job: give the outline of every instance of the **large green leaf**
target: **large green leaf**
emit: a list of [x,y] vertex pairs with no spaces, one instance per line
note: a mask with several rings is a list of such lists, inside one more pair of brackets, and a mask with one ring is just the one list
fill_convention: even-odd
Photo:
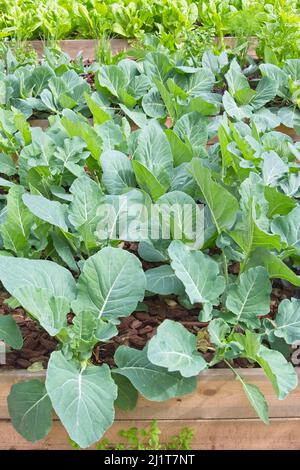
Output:
[[133,156],[134,161],[138,162],[151,172],[163,187],[168,188],[171,180],[173,165],[173,159],[171,149],[167,137],[157,123],[152,123],[142,129],[138,136],[136,149]]
[[98,318],[104,317],[116,323],[118,317],[127,316],[131,314],[137,306],[138,302],[143,300],[146,283],[146,279],[140,262],[137,257],[127,251],[116,248],[106,247],[88,259],[85,263],[77,285],[78,289],[78,294],[76,299],[71,306],[75,312],[85,311],[89,310]]
[[204,216],[203,211],[198,206],[192,197],[181,191],[171,191],[160,197],[156,202],[159,211],[162,215],[162,238],[166,239],[171,238],[179,240],[194,242],[194,248],[200,248],[203,244]]
[[5,288],[23,307],[26,310],[37,319],[50,335],[56,335],[66,323],[66,316],[70,309],[70,303],[75,297],[76,288],[74,279],[68,270],[50,261],[44,260],[30,260],[23,258],[19,258],[0,256],[0,279]]
[[114,369],[112,369],[113,378],[118,388],[118,395],[114,405],[124,411],[129,411],[134,409],[137,403],[138,397],[138,393],[127,377],[119,374],[114,374]]
[[51,354],[50,360],[48,365],[46,381],[46,388],[55,411],[68,432],[70,437],[81,447],[86,448],[99,440],[103,434],[111,425],[114,419],[114,402],[117,397],[117,388],[111,376],[110,370],[107,365],[98,366],[88,365],[82,369],[77,362],[66,359],[62,353],[59,351]]
[[136,182],[135,177],[130,160],[126,155],[121,152],[113,150],[108,150],[101,155],[101,165],[103,173],[102,182],[109,194],[121,194],[129,188],[136,186]]
[[120,108],[124,113],[131,120],[140,128],[142,128],[148,125],[148,122],[147,117],[143,111],[141,110],[133,110],[127,107],[123,104],[119,103]]
[[73,194],[73,200],[69,208],[69,219],[72,225],[79,231],[82,236],[86,246],[94,246],[96,243],[94,233],[96,229],[98,219],[97,210],[100,204],[103,194],[99,185],[86,175],[84,175],[74,181],[69,191]]
[[283,338],[289,344],[293,343],[300,340],[300,300],[293,298],[291,300],[285,299],[281,301],[278,308],[278,312],[275,319],[275,324],[274,333],[276,337]]
[[272,150],[268,152],[263,152],[262,156],[263,158],[262,169],[262,173],[265,185],[276,186],[280,178],[288,172],[288,167],[280,157],[277,153]]
[[280,352],[274,349],[269,349],[261,343],[259,335],[247,329],[245,335],[235,333],[233,339],[239,343],[243,349],[242,355],[247,358],[257,362],[263,369],[265,373],[270,380],[275,391],[279,399],[284,399],[288,393],[296,387],[298,383],[298,379],[297,374],[292,364],[288,362]]
[[279,67],[275,65],[270,63],[265,63],[267,64],[260,64],[259,68],[261,69],[262,75],[267,77],[273,81],[277,88],[277,94],[283,98],[285,90],[288,86],[288,77],[286,73]]
[[150,292],[161,295],[171,295],[169,294],[182,295],[184,292],[184,287],[180,280],[178,279],[173,270],[169,265],[165,265],[154,268],[149,269],[145,272],[146,276],[147,284],[146,289]]
[[223,230],[231,228],[236,218],[236,215],[239,208],[236,198],[226,189],[218,183],[213,180],[210,170],[203,165],[200,160],[195,158],[192,161],[189,166],[189,170],[195,179],[200,188],[205,200],[205,201],[209,208],[214,222],[219,233]]
[[138,241],[143,240],[148,238],[150,230],[149,219],[149,215],[153,213],[152,209],[156,206],[151,206],[151,198],[145,193],[138,189],[134,189],[119,195],[108,195],[103,198],[103,203],[101,203],[98,210],[99,220],[97,227],[97,237],[101,240],[115,240]]
[[253,407],[259,417],[265,424],[269,424],[268,405],[264,396],[257,386],[253,384],[246,383],[242,378],[238,378],[242,384],[245,393],[249,401]]
[[254,202],[250,207],[247,212],[245,210],[243,215],[244,217],[243,224],[230,232],[229,234],[233,239],[240,247],[243,251],[247,257],[257,248],[275,249],[280,250],[281,248],[281,240],[279,235],[270,234],[266,230],[261,229],[254,217]]
[[23,340],[21,332],[14,318],[10,315],[0,315],[0,340],[3,341],[14,349],[21,349],[23,344]]
[[213,74],[210,70],[204,68],[200,68],[196,73],[181,75],[176,75],[176,84],[180,87],[191,97],[197,97],[202,95],[211,90],[215,82],[215,78]]
[[102,65],[97,76],[97,79],[101,87],[106,89],[114,96],[118,97],[119,91],[125,88],[127,84],[127,78],[122,68],[115,65]]
[[71,249],[66,237],[65,237],[63,233],[58,233],[54,231],[51,234],[53,245],[55,249],[59,256],[62,260],[72,271],[77,272],[78,272],[78,267]]
[[144,71],[148,78],[152,80],[157,79],[163,82],[165,81],[172,67],[172,66],[167,55],[160,52],[151,52],[146,55],[143,65],[144,65]]
[[251,326],[260,325],[256,317],[268,314],[270,309],[270,295],[272,288],[269,278],[268,273],[265,268],[262,267],[250,268],[247,272],[241,274],[239,280],[238,284],[229,287],[226,300],[226,306],[230,311],[236,315],[236,322],[240,321],[245,322]]
[[208,327],[208,331],[210,338],[211,342],[220,348],[223,348],[227,346],[227,344],[225,340],[226,336],[230,333],[230,328],[228,324],[221,318],[215,318],[210,321]]
[[42,196],[29,194],[25,193],[22,197],[23,202],[33,215],[50,224],[58,227],[65,232],[69,231],[65,220],[66,218],[66,206],[56,201],[52,201]]
[[168,250],[171,261],[171,265],[176,275],[182,282],[184,286],[191,303],[201,303],[214,302],[225,289],[225,280],[223,276],[219,275],[219,267],[216,261],[211,258],[200,251],[191,251],[181,241],[173,241],[170,245]]
[[46,64],[44,65],[40,65],[34,68],[32,72],[26,77],[25,82],[25,86],[27,90],[33,90],[33,96],[38,96],[46,88],[48,84],[50,79],[55,75],[53,70]]
[[228,70],[226,74],[225,73],[225,78],[227,82],[229,91],[233,95],[235,95],[237,91],[243,90],[249,88],[249,84],[247,78],[242,72],[241,68],[236,59],[235,57],[231,62]]
[[174,132],[180,137],[182,141],[191,145],[195,156],[197,155],[202,147],[206,145],[208,137],[207,124],[206,118],[205,118],[196,112],[190,112],[192,113],[185,114],[176,122],[174,128]]
[[185,112],[192,112],[196,111],[204,116],[212,116],[218,114],[219,107],[220,103],[218,99],[218,95],[211,93],[206,93],[201,96],[193,97],[195,98],[190,99],[189,103],[184,109]]
[[255,94],[251,100],[251,104],[255,110],[263,107],[264,105],[273,100],[277,93],[277,85],[271,78],[264,76],[259,82],[257,88],[256,86]]
[[296,372],[292,364],[288,362],[280,352],[275,350],[271,350],[262,345],[261,345],[259,350],[257,354],[256,360],[264,370],[265,373],[270,380],[275,391],[279,399],[281,400],[285,398],[289,392],[296,388],[298,384],[298,377]]
[[11,157],[8,155],[4,153],[0,153],[0,173],[2,173],[8,176],[12,176],[12,175],[16,174],[17,171],[14,163]]
[[34,217],[22,201],[22,196],[24,193],[24,189],[20,186],[16,185],[10,188],[7,198],[7,214],[4,222],[0,226],[0,231],[3,241],[4,246],[7,250],[11,250],[17,254],[21,255],[27,253],[30,247],[29,242],[29,238]]
[[112,150],[117,147],[122,143],[123,137],[122,131],[120,126],[116,124],[111,120],[110,120],[100,125],[96,125],[95,128],[97,134],[101,139],[103,143],[102,145],[103,149]]
[[91,111],[93,115],[94,120],[96,124],[102,124],[107,121],[111,119],[111,116],[102,108],[100,100],[97,100],[97,95],[95,92],[95,96],[91,96],[87,93],[85,93],[84,96]]
[[178,135],[171,129],[166,129],[165,133],[167,137],[172,151],[174,162],[174,166],[176,167],[182,164],[182,163],[191,161],[193,157],[193,154],[191,146],[188,142],[184,143]]
[[252,114],[251,108],[250,105],[248,105],[238,106],[232,96],[226,91],[225,90],[222,100],[225,112],[231,117],[237,120],[237,121],[241,121],[246,118],[250,118]]
[[284,279],[288,281],[292,284],[296,286],[300,287],[300,276],[297,276],[278,256],[268,251],[261,248],[257,248],[251,255],[248,262],[247,267],[256,266],[264,266],[267,270],[270,278],[277,279]]
[[280,235],[281,239],[285,242],[288,247],[294,249],[296,254],[299,254],[300,250],[300,207],[299,205],[288,214],[283,216],[277,217],[272,221],[271,225],[271,229],[273,233]]
[[289,59],[287,60],[286,60],[283,67],[283,71],[294,81],[299,81],[300,79],[300,60],[298,59]]
[[169,372],[165,368],[152,364],[147,357],[147,348],[141,351],[121,345],[117,350],[114,357],[117,368],[113,371],[128,378],[139,392],[147,399],[153,401],[160,401],[167,400],[174,397],[190,393],[196,388],[197,381],[195,377],[186,378],[181,376],[179,372]]
[[102,149],[102,140],[93,127],[84,121],[78,120],[77,121],[69,119],[65,114],[61,119],[61,122],[70,136],[71,137],[81,137],[84,141],[88,150],[89,150],[94,159],[98,162]]
[[207,367],[207,364],[200,354],[197,350],[197,341],[196,336],[191,333],[179,323],[170,320],[166,320],[157,328],[157,334],[149,341],[147,353],[149,361],[158,366],[167,368],[169,372],[179,371],[183,377],[190,377],[198,375],[203,370]]
[[39,380],[27,380],[13,385],[7,400],[9,412],[13,426],[25,439],[31,442],[35,442],[45,437],[50,431],[52,424],[52,405],[45,387],[44,383]]
[[142,164],[138,161],[132,159],[132,165],[135,175],[138,184],[140,188],[150,195],[153,200],[155,201],[160,197],[166,192],[167,188],[163,186],[155,176],[149,171],[147,167]]
[[157,118],[157,119],[166,117],[167,113],[167,111],[163,101],[162,100],[160,94],[156,88],[151,88],[147,94],[145,94],[142,100],[142,106],[144,111],[148,116],[153,118]]
[[[264,192],[265,199],[267,200],[269,207],[267,217],[271,219],[276,215],[287,215],[296,207],[296,203],[294,199],[283,193],[278,191],[276,188],[270,186],[266,186]],[[272,224],[271,227],[272,229]]]

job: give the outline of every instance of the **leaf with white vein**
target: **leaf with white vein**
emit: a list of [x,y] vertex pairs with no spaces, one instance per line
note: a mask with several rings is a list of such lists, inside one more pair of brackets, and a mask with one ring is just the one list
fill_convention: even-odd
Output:
[[169,294],[182,295],[184,292],[184,287],[180,280],[176,276],[174,270],[168,265],[167,265],[149,269],[145,272],[146,275],[147,285],[146,289],[151,292],[156,294],[163,295],[171,295]]
[[48,366],[46,381],[46,388],[51,400],[54,409],[71,437],[80,447],[84,448],[88,447],[99,440],[106,430],[112,425],[114,418],[114,402],[117,397],[117,388],[111,376],[110,369],[106,364],[101,366],[88,365],[86,368],[80,368],[80,366],[76,361],[67,360],[61,351],[52,352]]
[[161,401],[192,392],[196,387],[197,382],[196,377],[191,377],[187,378],[183,377],[177,372],[170,372],[165,368],[152,364],[147,357],[147,347],[142,351],[124,346],[120,346],[117,350],[114,357],[115,362],[118,368],[113,370],[114,374],[120,374],[128,378],[136,389],[147,399],[153,401]]
[[22,196],[23,201],[26,206],[34,215],[42,220],[51,224],[58,227],[65,232],[69,231],[65,220],[66,216],[66,206],[56,201],[49,200],[43,196],[37,195],[27,194],[27,193]]
[[171,265],[176,275],[182,282],[192,304],[199,303],[214,302],[224,290],[225,286],[225,281],[223,276],[219,275],[219,267],[216,261],[211,258],[200,251],[190,251],[181,241],[173,241],[170,245],[168,250],[171,261]]
[[206,362],[197,350],[197,340],[196,336],[188,331],[184,326],[177,322],[170,320],[166,320],[157,328],[157,333],[150,341],[148,345],[148,358],[153,364],[167,368],[169,372],[179,371],[183,377],[191,377],[197,375],[208,366]]
[[262,169],[262,173],[265,185],[275,186],[281,177],[288,172],[288,167],[279,156],[276,152],[272,151],[262,153],[263,160]]
[[70,303],[75,297],[76,287],[74,279],[69,271],[53,262],[45,260],[31,260],[23,258],[19,258],[0,256],[0,280],[5,288],[20,304],[26,310],[37,319],[50,335],[54,335],[58,333],[62,327],[66,325],[66,316],[70,309]]
[[7,400],[9,412],[13,426],[25,439],[31,442],[35,442],[45,437],[50,431],[52,424],[52,405],[43,382],[39,380],[28,380],[13,385]]
[[237,284],[229,287],[226,302],[226,306],[230,311],[236,315],[236,322],[242,321],[248,323],[251,325],[256,325],[258,321],[256,317],[268,314],[270,309],[270,295],[272,288],[267,271],[264,267],[257,266],[259,267],[251,268],[246,272],[242,273]]
[[89,310],[98,318],[103,317],[115,322],[121,317],[130,315],[136,307],[139,301],[143,301],[146,284],[146,280],[141,263],[136,256],[122,249],[109,247],[105,247],[97,253],[89,258],[84,264],[82,272],[77,283],[78,293],[76,300],[72,304],[72,308],[76,313]]
[[289,344],[293,343],[300,340],[300,300],[293,298],[291,300],[285,299],[279,304],[278,311],[275,320],[276,328],[275,326],[274,333],[276,337],[283,338]]

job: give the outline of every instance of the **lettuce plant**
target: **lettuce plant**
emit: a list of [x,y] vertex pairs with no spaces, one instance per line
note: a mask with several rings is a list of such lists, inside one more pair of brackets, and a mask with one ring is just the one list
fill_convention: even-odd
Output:
[[[256,385],[245,381],[236,364],[240,358],[263,369],[280,400],[297,387],[297,374],[286,356],[286,349],[300,338],[300,301],[296,298],[282,300],[275,315],[271,308],[272,283],[275,278],[296,288],[300,286],[299,268],[299,144],[275,129],[281,121],[280,112],[275,106],[277,97],[298,105],[276,77],[296,73],[298,62],[288,62],[284,69],[262,68],[263,75],[253,87],[235,60],[229,63],[208,53],[204,56],[204,67],[190,67],[161,52],[150,52],[140,63],[122,59],[118,64],[96,66],[96,90],[91,92],[66,65],[37,65],[36,79],[28,89],[52,91],[59,109],[49,120],[49,129],[29,128],[26,110],[8,102],[0,110],[0,185],[3,190],[1,197],[0,228],[1,239],[0,280],[9,295],[10,306],[21,305],[32,319],[58,341],[58,348],[51,354],[44,382],[38,378],[13,385],[8,401],[12,422],[18,432],[31,442],[43,438],[51,429],[51,412],[53,408],[74,442],[84,448],[97,442],[114,421],[115,406],[128,411],[134,407],[139,393],[149,400],[160,401],[194,392],[202,371],[221,363],[232,370],[257,414],[266,424],[269,418],[266,399]],[[164,320],[142,350],[120,345],[114,356],[115,367],[94,364],[93,351],[97,343],[109,341],[118,334],[117,327],[123,317],[131,315],[148,295],[171,296],[187,308],[196,307],[204,327],[204,343],[177,321]],[[0,317],[0,338],[14,349],[22,348],[21,334],[11,314]],[[180,215],[187,204],[191,209],[189,219],[193,222],[200,210],[204,218],[203,230],[188,232]],[[68,106],[77,86],[81,87],[76,96],[93,116],[93,124],[84,117],[80,108]],[[148,208],[155,208],[157,234],[155,238],[148,224]],[[213,88],[221,73],[228,87],[222,98]],[[122,248],[124,241],[137,242],[138,248],[134,254]],[[124,213],[135,229],[131,232],[121,226]],[[141,260],[159,264],[144,271]],[[18,66],[14,75],[18,90],[21,83]],[[64,88],[65,73],[75,86]],[[218,142],[207,147],[208,138],[218,137]],[[114,208],[113,217],[107,219],[107,207]],[[238,274],[232,274],[232,266],[239,265]],[[43,91],[31,98],[40,100]],[[168,237],[161,235],[168,227]],[[172,117],[167,128],[166,117]],[[203,355],[209,350],[212,358]]]

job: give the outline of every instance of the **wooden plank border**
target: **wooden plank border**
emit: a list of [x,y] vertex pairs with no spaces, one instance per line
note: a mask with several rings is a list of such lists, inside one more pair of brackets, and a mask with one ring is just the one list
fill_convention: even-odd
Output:
[[[59,41],[59,44],[62,50],[72,58],[74,58],[81,52],[84,58],[87,59],[93,60],[95,56],[95,50],[100,40],[94,39],[68,39]],[[135,40],[131,38],[127,39],[121,38],[114,38],[110,40],[112,48],[114,54],[129,49],[130,43]],[[51,41],[41,40],[32,40],[25,42],[34,48],[40,58],[42,57],[44,48],[47,44],[51,44]],[[257,59],[256,50],[258,43],[258,39],[252,36],[249,40],[249,48],[248,53],[252,58]],[[237,43],[237,37],[227,36],[224,39],[224,44],[230,48],[236,47]],[[216,43],[220,42],[220,38],[215,38]]]
[[[93,60],[95,56],[96,49],[99,43],[99,40],[83,39],[77,40],[62,40],[58,42],[63,52],[67,53],[73,60],[81,52],[83,57],[85,59]],[[125,50],[129,49],[129,40],[125,39],[118,38],[110,40],[111,45],[113,54],[116,54]],[[44,49],[47,44],[47,41],[39,40],[26,41],[37,53],[39,58],[41,58],[43,54]],[[51,44],[51,41],[48,43]]]
[[[130,412],[117,411],[115,423],[106,434],[112,443],[123,442],[118,435],[119,430],[135,426],[141,427],[147,425],[153,419],[157,420],[165,440],[169,438],[187,426],[194,430],[195,436],[193,443],[194,449],[291,449],[300,449],[300,386],[295,390],[283,401],[278,400],[274,393],[270,383],[261,369],[240,369],[240,373],[246,381],[258,385],[265,395],[270,407],[271,426],[267,426],[258,420],[250,406],[241,388],[240,383],[236,381],[231,371],[227,369],[213,369],[200,374],[197,390],[189,395],[164,402],[150,402],[140,397],[136,409]],[[53,428],[50,434],[44,439],[35,444],[29,443],[16,433],[10,422],[6,401],[11,385],[22,380],[44,377],[44,373],[31,373],[22,370],[10,371],[0,370],[0,449],[70,449],[66,432],[60,422],[54,417]],[[300,368],[296,369],[300,379]]]

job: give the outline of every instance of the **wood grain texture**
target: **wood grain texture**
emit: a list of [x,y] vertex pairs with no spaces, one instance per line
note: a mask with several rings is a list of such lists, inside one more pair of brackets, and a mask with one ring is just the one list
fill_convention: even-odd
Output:
[[[193,393],[183,397],[171,399],[166,402],[151,402],[140,397],[136,409],[130,412],[117,411],[116,418],[122,420],[131,420],[172,419],[176,420],[211,419],[250,419],[256,417],[239,383],[228,369],[213,369],[200,373],[197,390]],[[261,369],[241,369],[240,373],[247,382],[257,385],[265,395],[269,405],[271,418],[300,418],[300,386],[283,401],[278,400],[269,381]],[[25,371],[0,372],[0,419],[9,419],[6,400],[12,384],[22,380],[28,380],[34,378],[40,379],[44,377],[44,373],[29,373]],[[300,368],[297,374],[300,378]]]
[[[183,427],[188,427],[194,430],[194,436],[192,446],[193,450],[291,450],[300,450],[300,419],[273,419],[269,426],[262,423],[255,419],[238,420],[186,420],[182,421],[176,420],[158,420],[158,425],[166,442],[174,435],[179,433]],[[61,424],[57,421],[53,422],[52,430],[46,438],[34,444],[26,441],[14,430],[10,422],[3,419],[0,423],[0,450],[70,450],[67,433]],[[105,435],[112,444],[122,443],[123,439],[117,433],[123,429],[128,429],[133,426],[144,427],[150,422],[145,420],[127,421],[116,421]]]
[[[140,427],[147,426],[152,419],[156,419],[163,435],[166,440],[187,426],[194,430],[193,449],[203,450],[208,449],[300,449],[300,387],[291,393],[285,401],[279,401],[276,397],[268,380],[260,369],[240,369],[240,373],[247,382],[258,385],[269,401],[271,422],[270,426],[266,426],[256,418],[239,384],[235,379],[231,371],[224,369],[213,369],[200,374],[197,390],[192,394],[165,402],[150,402],[140,397],[136,409],[130,412],[123,412],[117,411],[115,424],[107,431],[106,435],[112,443],[119,443],[123,441],[118,435],[119,430],[135,426]],[[54,415],[53,427],[50,433],[45,439],[34,444],[27,442],[14,430],[10,422],[6,402],[11,385],[21,380],[28,380],[33,378],[44,379],[44,372],[32,373],[20,370],[16,371],[10,371],[0,370],[0,449],[69,449],[67,433]],[[300,368],[296,371],[300,378]]]
[[[82,53],[83,58],[93,60],[95,57],[95,51],[99,41],[95,40],[86,39],[84,40],[62,40],[58,42],[63,52],[67,53],[71,58],[75,58],[79,53]],[[129,41],[125,39],[110,39],[113,54],[116,54],[125,50],[129,48]],[[45,46],[47,46],[47,42],[40,40],[27,41],[35,50],[40,58],[42,57]]]
[[[99,41],[95,39],[75,39],[71,40],[62,40],[58,42],[62,50],[72,58],[75,58],[80,52],[85,59],[93,60],[95,56],[95,50]],[[115,38],[110,40],[112,48],[112,52],[115,54],[128,49],[132,39]],[[33,40],[28,42],[36,51],[39,57],[42,57],[44,48],[47,44],[51,45],[51,43],[44,40]],[[256,51],[258,44],[257,38],[253,37],[249,39],[249,47],[248,54],[253,58],[257,58]],[[237,43],[237,38],[228,36],[224,38],[224,42],[227,47],[232,48],[236,47]],[[220,38],[215,38],[215,43],[220,43]]]

